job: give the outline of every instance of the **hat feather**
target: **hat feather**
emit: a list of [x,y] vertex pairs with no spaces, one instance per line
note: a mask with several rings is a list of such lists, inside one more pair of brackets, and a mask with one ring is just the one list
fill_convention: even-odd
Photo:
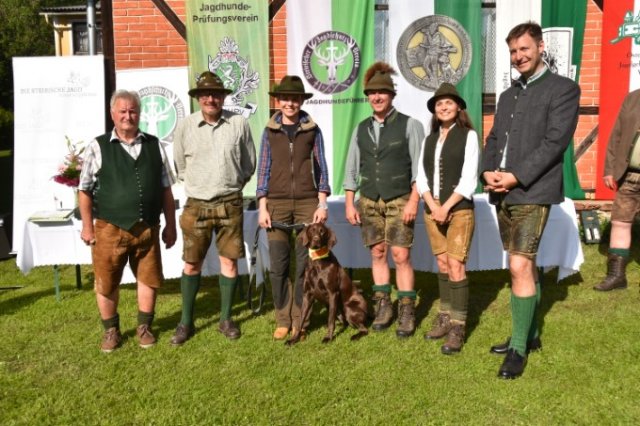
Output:
[[379,61],[370,66],[367,70],[364,77],[364,81],[365,85],[369,82],[372,77],[378,72],[386,73],[392,75],[398,74],[387,62]]

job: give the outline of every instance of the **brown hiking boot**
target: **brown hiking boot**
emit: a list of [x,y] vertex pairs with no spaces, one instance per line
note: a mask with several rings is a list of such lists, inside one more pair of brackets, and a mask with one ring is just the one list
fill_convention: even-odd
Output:
[[238,327],[232,320],[228,319],[223,321],[219,323],[218,330],[221,333],[226,337],[231,340],[238,339],[241,335],[240,329]]
[[623,289],[627,288],[626,267],[627,259],[621,256],[609,253],[608,257],[607,268],[607,275],[603,281],[592,288],[595,290],[600,291],[608,291],[616,289]]
[[465,323],[454,323],[456,324],[451,324],[451,328],[447,335],[447,339],[441,348],[441,353],[448,355],[455,353],[460,352],[464,343],[465,333]]
[[415,301],[412,299],[407,297],[403,297],[399,300],[398,307],[398,326],[396,332],[397,337],[405,338],[413,335],[416,327],[415,322]]
[[179,346],[183,344],[193,336],[195,331],[195,327],[191,326],[192,327],[179,323],[174,334],[170,340],[171,345],[175,346]]
[[101,346],[101,351],[105,353],[110,353],[120,346],[122,339],[120,331],[115,327],[111,327],[105,331],[102,341]]
[[144,349],[148,348],[156,344],[156,338],[152,333],[149,325],[145,324],[140,324],[137,328],[136,332],[140,347]]
[[450,318],[450,314],[443,312],[439,312],[437,317],[434,320],[432,329],[423,336],[427,340],[434,340],[439,339],[443,337],[448,334],[451,327]]
[[372,329],[376,331],[381,331],[387,329],[391,324],[393,320],[393,307],[389,293],[381,292],[375,292],[372,299],[375,318],[372,324]]

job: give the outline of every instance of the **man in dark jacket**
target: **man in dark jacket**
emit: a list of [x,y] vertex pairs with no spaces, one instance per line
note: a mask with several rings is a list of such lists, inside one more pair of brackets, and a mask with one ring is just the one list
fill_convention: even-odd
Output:
[[506,40],[509,47],[512,66],[521,74],[513,86],[501,94],[492,130],[487,138],[481,170],[485,188],[490,191],[490,201],[496,205],[501,236],[505,250],[509,251],[509,266],[512,282],[511,292],[512,334],[508,342],[492,347],[490,351],[507,355],[497,376],[509,379],[518,377],[524,372],[528,351],[540,348],[537,325],[536,310],[541,294],[537,276],[535,260],[541,235],[547,222],[550,206],[563,201],[562,172],[563,154],[571,140],[577,124],[580,93],[580,87],[570,79],[551,73],[542,59],[544,44],[541,27],[537,24],[530,22],[518,25],[511,30]]

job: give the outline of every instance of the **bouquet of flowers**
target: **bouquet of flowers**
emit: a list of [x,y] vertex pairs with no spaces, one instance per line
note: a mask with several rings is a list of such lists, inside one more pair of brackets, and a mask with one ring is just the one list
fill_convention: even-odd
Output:
[[79,183],[83,160],[81,156],[85,149],[85,147],[80,147],[84,142],[73,143],[67,136],[65,136],[67,147],[69,152],[64,158],[63,163],[58,166],[58,174],[52,177],[55,182],[72,187],[77,187]]

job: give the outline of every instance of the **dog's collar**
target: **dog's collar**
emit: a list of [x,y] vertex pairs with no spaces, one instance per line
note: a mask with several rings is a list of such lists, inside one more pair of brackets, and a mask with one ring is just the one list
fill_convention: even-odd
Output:
[[316,260],[323,259],[329,257],[329,255],[330,251],[328,247],[322,247],[317,249],[313,249],[309,248],[309,256],[311,260]]

